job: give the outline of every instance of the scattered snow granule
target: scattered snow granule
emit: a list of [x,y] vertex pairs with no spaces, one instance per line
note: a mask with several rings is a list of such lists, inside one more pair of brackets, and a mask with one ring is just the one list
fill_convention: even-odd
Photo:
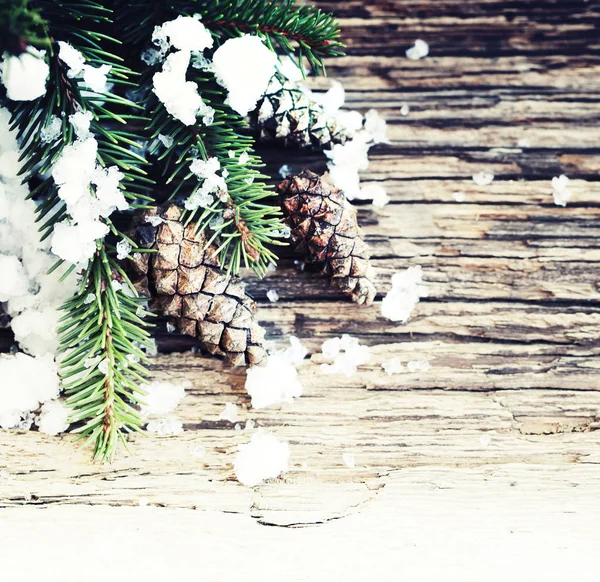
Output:
[[104,64],[97,68],[85,65],[83,69],[83,81],[84,85],[95,93],[103,93],[107,92],[107,76],[111,69],[111,65]]
[[249,156],[248,152],[244,151],[239,157],[238,161],[238,165],[243,165],[249,162]]
[[255,428],[256,428],[256,424],[252,419],[248,419],[246,422],[244,429],[245,430],[251,430]]
[[268,479],[277,477],[288,470],[290,453],[288,443],[280,441],[272,434],[259,430],[253,434],[249,443],[239,445],[237,454],[234,461],[234,471],[239,482],[249,487],[255,486]]
[[147,431],[162,436],[176,435],[183,433],[183,427],[182,422],[178,417],[171,416],[171,417],[156,419],[150,421],[146,428]]
[[72,78],[78,75],[82,71],[85,64],[85,58],[81,52],[74,48],[68,43],[61,41],[58,42],[59,48],[59,58],[66,64],[69,69],[66,76]]
[[98,365],[98,369],[104,376],[108,375],[109,368],[110,364],[110,360],[108,358],[104,358]]
[[5,302],[12,298],[21,296],[26,294],[28,290],[29,280],[21,262],[16,256],[0,254],[0,272],[2,275],[0,278],[0,302]]
[[480,186],[486,186],[492,183],[494,179],[494,175],[487,172],[481,171],[476,174],[472,176],[473,182]]
[[428,372],[431,368],[429,361],[425,360],[417,360],[415,361],[409,361],[407,364],[407,368],[410,373],[419,372]]
[[288,175],[292,173],[290,166],[286,164],[286,165],[281,166],[278,172],[281,177],[285,179]]
[[370,359],[371,356],[369,347],[364,345],[360,345],[358,338],[353,337],[345,333],[341,338],[332,338],[323,342],[322,351],[325,359],[333,360],[333,364],[322,364],[321,368],[325,374],[343,374],[350,378],[356,371],[358,366],[366,364]]
[[400,113],[402,116],[406,116],[410,113],[410,109],[409,105],[405,104],[403,105],[402,105],[400,109]]
[[558,177],[553,177],[552,181],[553,193],[554,204],[560,206],[565,207],[568,201],[571,197],[572,193],[567,187],[570,178],[563,174]]
[[332,86],[326,93],[314,93],[311,95],[314,101],[319,104],[327,115],[334,115],[344,105],[345,99],[345,91],[343,85],[338,81],[332,81]]
[[[81,228],[77,226],[71,225],[64,221],[55,225],[51,241],[52,252],[59,257],[74,264],[82,263],[90,259],[94,254],[96,250],[96,245],[94,240],[86,240],[90,233],[97,238],[103,238],[108,232],[108,226],[100,222],[93,223]],[[93,230],[88,227],[94,227]]]
[[188,449],[191,455],[197,458],[202,458],[200,457],[206,456],[205,455],[207,451],[205,447],[201,445],[193,443],[191,443],[188,447]]
[[41,409],[41,413],[36,422],[40,432],[50,435],[56,435],[66,431],[69,426],[69,421],[70,409],[62,402],[58,400],[51,400],[44,403]]
[[6,96],[13,101],[33,101],[46,93],[46,82],[49,72],[49,67],[44,58],[44,53],[30,47],[28,51],[16,56],[5,52],[1,66],[1,80],[6,88]]
[[47,126],[42,129],[40,133],[40,140],[44,143],[50,143],[54,141],[61,135],[62,131],[62,120],[58,116],[54,115],[50,119],[50,121]]
[[247,392],[251,396],[253,408],[264,408],[276,404],[293,402],[293,398],[301,396],[303,391],[302,385],[298,377],[297,370],[287,357],[281,353],[270,354],[267,360],[267,364],[263,366],[250,368],[247,372],[247,376],[245,385]]
[[72,125],[76,135],[78,139],[83,140],[81,141],[88,139],[91,135],[89,130],[90,128],[90,124],[93,118],[92,112],[88,111],[79,111],[69,116],[69,121]]
[[238,418],[238,409],[236,405],[232,403],[227,402],[223,411],[219,414],[219,419],[227,421],[233,424],[237,422]]
[[117,255],[117,259],[122,260],[128,257],[132,249],[132,246],[127,240],[123,239],[116,244]]
[[526,138],[522,138],[518,140],[517,145],[518,147],[523,148],[528,148],[530,147],[530,143]]
[[276,290],[270,289],[272,290],[267,291],[267,298],[272,302],[278,302],[279,300],[279,296]]
[[429,44],[421,39],[417,39],[414,44],[414,46],[406,50],[406,55],[409,59],[413,60],[417,60],[421,59],[425,57],[429,54]]
[[479,441],[482,446],[485,447],[489,446],[491,442],[491,436],[487,433],[483,433],[480,437]]
[[173,323],[169,321],[169,322],[166,323],[166,327],[167,333],[171,334],[175,332],[177,328],[177,326]]
[[256,106],[257,102],[264,93],[275,70],[278,60],[276,54],[269,49],[258,36],[247,35],[236,38],[232,38],[226,41],[214,52],[213,59],[216,79],[229,91],[226,102],[234,110],[241,115],[245,115]]
[[126,357],[127,361],[132,364],[136,364],[140,362],[140,357],[135,354],[127,354]]
[[91,293],[88,293],[85,298],[84,300],[84,304],[90,304],[96,300],[96,298],[95,294]]
[[160,133],[157,137],[157,138],[164,146],[164,147],[168,149],[169,148],[173,145],[174,141],[172,137],[161,134]]
[[153,36],[160,38],[168,37],[170,46],[180,50],[193,51],[202,51],[213,46],[214,40],[210,33],[198,18],[180,15],[176,19],[163,23],[161,27],[156,27]]
[[381,314],[392,321],[406,322],[422,296],[424,297],[428,296],[427,289],[422,283],[422,271],[420,266],[415,266],[393,275],[392,280],[392,287],[383,300],[381,306]]
[[385,371],[387,375],[401,374],[405,371],[404,367],[401,362],[400,358],[396,357],[382,363],[382,367],[384,371]]
[[291,363],[296,366],[301,365],[308,352],[307,348],[304,346],[298,338],[294,336],[290,336],[290,347],[285,350],[282,355]]
[[183,385],[160,381],[154,381],[144,387],[146,394],[143,398],[145,404],[141,405],[141,411],[145,416],[160,415],[164,415],[174,410],[185,395],[185,389]]
[[461,192],[458,191],[453,193],[453,199],[457,202],[464,202],[466,198],[466,195],[462,192]]
[[351,453],[343,453],[342,456],[343,461],[345,465],[349,468],[355,468],[356,464],[356,462],[355,455]]
[[389,143],[387,136],[387,123],[380,115],[378,111],[374,109],[369,109],[365,115],[364,130],[372,142],[376,144],[381,143]]
[[153,215],[145,217],[145,222],[150,224],[155,227],[159,226],[160,224],[164,222],[164,221],[160,216],[156,215],[152,216]]
[[155,94],[172,116],[188,126],[195,124],[197,114],[205,105],[199,93],[197,84],[186,80],[186,72],[188,68],[191,55],[189,51],[178,51],[168,56],[160,72],[155,73],[153,77],[153,89]]
[[329,360],[333,360],[340,353],[341,345],[341,338],[335,337],[324,341],[322,345],[322,351],[323,357]]

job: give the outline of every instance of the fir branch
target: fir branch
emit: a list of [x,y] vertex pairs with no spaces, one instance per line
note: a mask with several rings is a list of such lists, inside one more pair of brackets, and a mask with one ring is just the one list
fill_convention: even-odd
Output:
[[48,36],[46,21],[38,7],[34,6],[32,0],[0,0],[0,57],[5,51],[17,55],[25,51],[29,44],[39,49],[45,49],[50,48],[51,42]]

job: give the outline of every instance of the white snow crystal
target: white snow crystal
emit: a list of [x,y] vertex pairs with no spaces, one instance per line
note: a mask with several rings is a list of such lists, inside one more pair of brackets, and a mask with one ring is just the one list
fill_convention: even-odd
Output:
[[96,298],[95,294],[91,293],[88,293],[85,298],[84,300],[84,304],[90,304],[96,300]]
[[164,222],[164,219],[157,215],[150,215],[145,218],[145,222],[150,224],[155,227],[159,226],[160,224]]
[[26,413],[38,408],[39,404],[58,397],[59,391],[59,380],[56,366],[51,356],[32,357],[22,353],[18,353],[14,355],[0,355],[0,414],[0,427],[7,429],[15,427]]
[[40,432],[50,435],[56,435],[66,431],[69,426],[69,420],[70,410],[61,400],[51,400],[44,403],[41,409],[41,415],[35,420]]
[[277,477],[288,470],[290,453],[288,443],[279,441],[273,434],[259,430],[253,434],[249,443],[239,445],[234,462],[234,471],[239,482],[249,487],[255,486],[268,479]]
[[300,397],[304,389],[298,377],[297,371],[292,362],[282,352],[268,355],[267,364],[263,366],[250,368],[247,372],[246,389],[252,400],[252,406],[258,409],[281,403],[291,403],[295,397]]
[[228,92],[226,103],[234,110],[241,115],[245,115],[251,110],[255,108],[258,101],[265,92],[271,78],[275,72],[277,57],[263,42],[258,36],[244,35],[240,37],[229,39],[216,50],[213,56],[216,77]]
[[290,336],[289,340],[291,345],[282,354],[282,356],[295,366],[301,365],[308,351],[298,338],[294,336]]
[[156,416],[165,415],[174,410],[185,395],[185,386],[182,384],[174,384],[169,382],[159,381],[154,381],[143,387],[146,391],[146,395],[143,399],[145,403],[141,407],[142,414],[146,416]]
[[466,199],[466,195],[462,192],[461,192],[458,191],[453,193],[453,199],[457,202],[464,202]]
[[425,57],[429,54],[429,46],[426,42],[421,39],[417,39],[414,44],[414,46],[406,50],[406,55],[409,59],[413,60],[417,60],[421,59]]
[[132,249],[132,246],[127,240],[123,239],[116,244],[117,255],[117,259],[122,260],[129,256]]
[[6,53],[0,66],[1,72],[1,80],[6,88],[6,94],[8,98],[14,101],[33,101],[46,93],[46,82],[49,72],[49,67],[44,58],[44,52],[29,48],[29,52],[24,52],[17,56]]
[[175,435],[183,433],[183,428],[182,421],[178,418],[174,416],[169,416],[169,417],[151,420],[148,424],[146,428],[147,431],[153,433],[163,436]]
[[474,183],[480,186],[486,186],[492,183],[494,179],[494,175],[488,172],[480,171],[472,177]]
[[193,125],[196,121],[197,114],[206,107],[198,91],[198,87],[196,83],[186,80],[186,72],[189,66],[191,55],[190,51],[182,50],[170,54],[163,65],[162,71],[154,74],[153,79],[154,92],[170,114],[186,125]]
[[387,375],[402,374],[405,370],[403,366],[399,357],[395,357],[391,359],[383,362],[382,365],[383,370],[385,371]]
[[90,124],[93,118],[93,115],[91,111],[79,111],[69,116],[69,121],[73,126],[76,135],[79,140],[86,140],[91,136],[90,131]]
[[40,132],[40,140],[44,143],[50,143],[54,141],[61,135],[62,131],[62,121],[58,116],[54,115],[50,119],[50,121],[47,126],[43,128]]
[[279,295],[276,290],[272,289],[267,291],[267,297],[271,302],[275,302],[279,301]]
[[238,165],[242,165],[247,164],[249,160],[249,156],[248,152],[244,151],[239,157],[238,161]]
[[518,147],[523,148],[528,148],[530,147],[530,143],[528,139],[524,138],[522,138],[518,140],[517,145]]
[[98,369],[104,376],[108,375],[110,363],[110,361],[107,357],[98,363]]
[[358,366],[364,365],[369,361],[371,356],[369,347],[360,344],[358,339],[347,334],[343,334],[341,338],[331,338],[325,341],[322,346],[322,351],[323,355],[326,360],[332,360],[333,364],[322,364],[321,368],[325,374],[343,374],[350,378],[356,371]]
[[278,172],[281,177],[285,179],[288,175],[292,173],[290,166],[286,164],[281,166]]
[[13,256],[0,254],[0,272],[2,275],[0,278],[0,302],[8,301],[9,299],[23,295],[27,292],[29,283],[24,267],[17,257]]
[[59,58],[66,64],[69,69],[67,75],[69,78],[73,78],[81,73],[85,64],[85,58],[80,51],[74,48],[68,43],[61,41],[58,42],[59,48]]
[[110,65],[104,64],[97,68],[91,66],[85,65],[83,69],[83,82],[85,86],[95,93],[105,93],[107,90],[107,76],[111,69]]
[[176,49],[188,51],[202,51],[213,46],[214,40],[210,33],[197,17],[193,17],[180,15],[176,19],[163,23],[163,25],[155,28],[153,35],[153,39],[158,45],[162,44],[164,38],[168,39],[167,44]]
[[374,109],[370,109],[365,115],[364,130],[370,141],[376,144],[381,143],[389,143],[387,136],[387,123],[380,115],[378,111]]
[[427,372],[431,367],[429,361],[425,360],[417,360],[413,361],[409,361],[407,364],[407,368],[410,373],[419,372]]
[[552,181],[553,193],[554,204],[560,206],[565,207],[572,195],[572,192],[568,188],[569,178],[563,174],[558,177],[553,177]]
[[349,468],[355,468],[356,464],[356,462],[355,455],[351,453],[343,453],[342,456],[343,461],[345,465]]
[[421,297],[426,297],[428,294],[427,289],[422,283],[422,271],[420,266],[415,266],[393,275],[392,280],[392,287],[383,300],[381,306],[381,312],[383,316],[393,321],[406,322],[415,308]]
[[409,105],[405,104],[403,104],[400,109],[400,113],[402,116],[406,116],[410,113],[410,109]]
[[168,149],[169,148],[173,145],[174,141],[174,140],[171,136],[167,136],[162,134],[158,134],[157,138],[164,146],[164,147]]
[[238,410],[237,406],[233,403],[227,402],[223,411],[219,414],[219,419],[227,421],[233,424],[237,422],[238,418]]
[[[51,239],[52,251],[54,254],[64,260],[74,264],[82,263],[88,260],[93,256],[96,249],[95,238],[102,238],[107,234],[109,230],[108,226],[100,222],[94,223],[91,226],[97,227],[97,229],[86,231],[85,227],[76,226],[64,221],[55,225],[53,234]],[[91,234],[94,238],[89,240]]]
[[359,199],[372,200],[373,206],[378,208],[382,208],[389,203],[390,199],[385,189],[381,185],[377,184],[370,184],[361,188],[360,191]]
[[169,322],[166,323],[166,327],[167,333],[171,333],[170,334],[175,332],[177,328],[175,324],[169,321]]
[[336,81],[332,81],[332,86],[326,93],[311,93],[312,99],[319,104],[327,115],[333,115],[344,105],[345,99],[345,91],[342,83]]

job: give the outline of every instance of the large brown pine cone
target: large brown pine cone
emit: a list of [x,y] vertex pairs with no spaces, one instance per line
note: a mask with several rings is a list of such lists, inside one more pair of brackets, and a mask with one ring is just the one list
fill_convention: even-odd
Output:
[[328,149],[339,143],[345,143],[349,137],[342,126],[334,119],[325,113],[322,107],[308,96],[296,83],[288,80],[278,72],[271,80],[264,96],[259,102],[255,111],[250,114],[249,123],[259,141],[280,143],[286,147],[294,147],[302,149]]
[[213,255],[216,248],[212,245],[207,248],[204,233],[195,233],[195,222],[185,226],[180,220],[182,210],[175,204],[169,203],[158,208],[138,214],[134,219],[130,234],[140,248],[154,249],[156,253],[136,253],[129,260],[132,281],[141,294],[155,298],[153,307],[166,316],[176,318],[181,333],[197,337],[211,353],[224,353],[233,365],[258,365],[265,359],[266,353],[263,344],[264,331],[254,319],[255,302],[245,293],[245,286],[239,277],[228,275],[220,269],[217,259]]
[[323,270],[341,290],[359,304],[371,304],[376,294],[376,289],[370,277],[370,267],[368,251],[357,222],[356,211],[341,191],[332,184],[328,175],[321,177],[308,170],[294,176],[290,176],[278,185],[278,190],[281,196],[284,215],[292,231],[291,236],[295,248],[306,256],[311,263],[323,263]]

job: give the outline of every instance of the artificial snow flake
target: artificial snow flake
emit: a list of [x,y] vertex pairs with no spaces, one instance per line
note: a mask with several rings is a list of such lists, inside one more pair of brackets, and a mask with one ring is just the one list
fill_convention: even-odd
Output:
[[361,345],[358,339],[345,333],[342,337],[331,338],[325,341],[322,346],[322,352],[325,359],[334,361],[330,364],[322,364],[321,368],[325,374],[343,374],[348,377],[352,376],[356,371],[358,366],[364,365],[369,361],[371,356],[369,346]]
[[239,157],[238,161],[238,165],[242,165],[247,164],[249,160],[249,156],[248,152],[244,151]]
[[105,376],[107,376],[109,372],[110,362],[111,361],[107,358],[103,358],[98,364],[98,370]]
[[157,215],[152,215],[145,217],[145,222],[150,224],[155,227],[159,226],[160,224],[164,222],[163,218]]
[[385,371],[387,375],[402,374],[405,370],[405,369],[401,362],[400,358],[395,357],[391,359],[383,362],[382,365],[383,370]]
[[472,177],[474,183],[480,186],[486,186],[492,183],[494,179],[494,175],[488,172],[480,171]]
[[219,419],[227,421],[233,424],[237,422],[238,418],[238,409],[236,405],[230,402],[227,402],[223,411],[219,414]]
[[406,50],[406,55],[409,59],[413,60],[417,60],[421,59],[425,57],[429,54],[429,46],[426,42],[421,39],[417,39],[414,44],[414,46]]
[[173,145],[174,141],[174,139],[170,136],[159,134],[156,138],[163,144],[165,148],[169,148]]
[[276,290],[272,289],[267,291],[267,297],[271,302],[275,302],[279,301],[279,295]]
[[6,96],[12,101],[33,101],[46,93],[46,82],[49,72],[49,67],[44,58],[44,53],[31,47],[26,51],[17,56],[6,53],[0,66],[1,76],[1,81],[6,88]]
[[392,280],[392,287],[383,300],[381,306],[381,312],[383,316],[393,321],[406,322],[415,308],[421,297],[426,297],[428,294],[427,288],[422,284],[422,271],[420,266],[415,266],[393,275]]
[[86,140],[91,137],[90,130],[90,124],[93,118],[93,114],[89,111],[79,111],[69,116],[69,121],[72,125],[76,135],[79,140]]
[[85,64],[85,58],[81,52],[74,48],[69,43],[62,41],[58,41],[59,49],[59,59],[63,61],[68,67],[67,77],[72,78],[80,74]]
[[245,115],[251,110],[255,108],[258,101],[264,93],[275,70],[277,62],[277,57],[263,42],[258,36],[244,35],[240,37],[227,40],[214,52],[213,59],[216,79],[226,88],[228,94],[226,102],[234,110],[241,115]]
[[466,199],[466,195],[462,192],[456,191],[458,192],[454,192],[452,196],[455,201],[460,203],[465,201]]
[[358,198],[368,200],[372,200],[373,206],[378,208],[382,208],[389,203],[390,199],[385,189],[381,185],[377,184],[370,184],[364,187],[361,187],[360,192]]
[[407,368],[410,373],[419,372],[426,372],[430,370],[431,366],[428,360],[416,360],[414,361],[409,361],[407,364]]
[[96,296],[92,293],[88,293],[85,298],[84,300],[84,304],[90,304],[96,300]]
[[111,69],[110,65],[104,64],[97,68],[89,66],[84,66],[83,75],[83,82],[85,86],[95,93],[105,93],[107,90],[107,76]]
[[278,172],[281,177],[281,178],[285,179],[288,175],[292,173],[290,166],[286,164],[286,165],[281,166]]
[[6,255],[0,254],[0,273],[2,273],[2,277],[0,277],[0,302],[5,302],[12,298],[22,296],[27,292],[29,283],[25,270],[21,262],[16,256]]
[[213,46],[214,40],[210,32],[202,23],[199,18],[179,15],[176,19],[164,23],[160,26],[155,27],[153,34],[153,40],[157,45],[162,46],[166,43],[167,45],[176,49],[190,51],[202,51]]
[[402,116],[406,116],[410,113],[410,109],[409,105],[405,104],[403,104],[400,109],[400,113]]
[[127,240],[123,239],[116,244],[117,255],[117,259],[122,260],[128,257],[132,249],[132,246]]
[[151,420],[148,424],[146,428],[147,431],[162,436],[177,435],[183,433],[183,428],[182,421],[178,418],[174,416],[169,416],[169,417]]
[[144,403],[141,407],[142,413],[146,416],[158,416],[165,415],[174,410],[185,395],[185,388],[183,384],[175,384],[168,382],[158,381],[154,381],[144,387],[146,391],[146,395],[143,399]]
[[356,466],[356,462],[355,455],[351,453],[343,453],[342,456],[343,461],[345,465],[349,468],[355,468]]
[[275,478],[288,470],[290,453],[288,443],[279,441],[273,434],[259,430],[253,434],[249,443],[239,445],[234,462],[234,470],[238,481],[244,485],[251,487],[255,486],[270,478]]
[[163,64],[162,71],[154,74],[153,79],[153,88],[154,92],[170,114],[187,126],[195,124],[198,112],[205,107],[203,100],[199,93],[197,84],[186,80],[186,72],[190,62],[191,52],[182,50],[170,54]]
[[54,115],[50,119],[48,125],[43,128],[40,132],[40,140],[44,143],[50,143],[54,141],[61,135],[62,129],[62,121],[58,116]]
[[572,192],[568,188],[569,178],[563,174],[558,177],[553,177],[552,182],[553,192],[553,196],[554,204],[560,206],[565,207],[568,201],[572,197]]
[[56,435],[66,431],[69,426],[69,420],[70,410],[62,401],[56,400],[50,400],[43,404],[40,415],[36,421],[40,432],[50,435]]

